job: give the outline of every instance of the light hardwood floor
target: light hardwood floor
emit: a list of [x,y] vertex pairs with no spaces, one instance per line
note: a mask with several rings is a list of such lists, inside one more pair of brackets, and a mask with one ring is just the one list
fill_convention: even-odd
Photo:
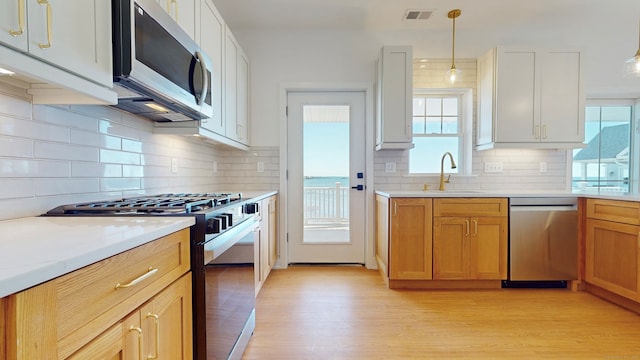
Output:
[[514,289],[467,291],[442,291],[390,290],[386,288],[378,272],[354,266],[295,266],[285,270],[273,270],[256,301],[257,322],[254,334],[242,359],[469,359],[640,359],[640,316],[587,293],[556,289]]

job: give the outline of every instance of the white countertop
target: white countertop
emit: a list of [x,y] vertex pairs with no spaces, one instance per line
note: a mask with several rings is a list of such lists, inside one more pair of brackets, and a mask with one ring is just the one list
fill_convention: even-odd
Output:
[[119,253],[188,227],[194,224],[194,217],[31,217],[19,219],[0,221],[0,298],[47,281]]
[[420,191],[402,190],[398,191],[392,190],[376,190],[375,193],[386,197],[480,197],[507,197],[511,198],[518,197],[578,197],[595,198],[628,201],[640,201],[640,195],[636,194],[614,193],[610,192],[604,193],[560,191],[547,191],[543,190],[539,191],[495,191],[473,190],[450,190],[440,191],[436,190]]

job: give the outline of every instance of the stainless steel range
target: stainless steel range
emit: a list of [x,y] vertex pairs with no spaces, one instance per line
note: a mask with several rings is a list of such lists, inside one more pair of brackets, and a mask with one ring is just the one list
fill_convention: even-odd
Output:
[[[251,199],[243,199],[242,193],[188,193],[186,194],[168,194],[64,205],[54,208],[44,215],[49,216],[194,216],[195,224],[190,228],[191,240],[191,263],[193,286],[194,359],[200,360],[223,359],[240,359],[255,327],[255,296],[253,250],[258,225],[257,216],[260,209]],[[247,253],[252,256],[231,260],[222,255],[229,250],[237,247],[251,248]]]

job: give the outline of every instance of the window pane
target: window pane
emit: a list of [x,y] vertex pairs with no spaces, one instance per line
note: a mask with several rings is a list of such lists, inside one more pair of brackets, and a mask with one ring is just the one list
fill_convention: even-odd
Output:
[[429,134],[441,134],[442,132],[442,128],[441,119],[438,115],[438,117],[427,117],[426,122],[426,133]]
[[456,117],[446,117],[448,118],[443,118],[442,131],[443,134],[456,134],[459,132],[458,129],[458,118]]
[[[414,141],[415,147],[410,150],[409,163],[410,173],[440,173],[441,159],[445,152],[451,152],[456,163],[458,163],[459,138],[455,137],[414,137]],[[449,160],[445,158],[444,169],[445,173],[458,173],[458,169],[451,169]]]
[[458,115],[458,99],[456,98],[444,98],[443,101],[443,112],[442,110],[443,115],[448,116],[453,116]]
[[426,114],[425,105],[425,99],[423,98],[414,98],[413,101],[413,115],[416,116],[420,115],[423,116]]
[[430,116],[440,116],[442,113],[442,102],[441,98],[427,98],[426,101],[426,114]]
[[415,134],[424,134],[425,132],[425,121],[424,117],[418,117],[414,116],[413,119],[412,132]]

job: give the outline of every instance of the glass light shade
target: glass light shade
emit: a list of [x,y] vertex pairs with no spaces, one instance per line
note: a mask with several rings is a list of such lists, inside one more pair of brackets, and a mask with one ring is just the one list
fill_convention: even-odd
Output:
[[448,83],[453,84],[460,82],[462,78],[462,71],[454,67],[453,67],[447,71],[446,76],[446,80]]
[[625,62],[626,74],[632,76],[639,76],[640,78],[640,49],[638,49],[638,51],[635,55],[635,56],[629,59]]

